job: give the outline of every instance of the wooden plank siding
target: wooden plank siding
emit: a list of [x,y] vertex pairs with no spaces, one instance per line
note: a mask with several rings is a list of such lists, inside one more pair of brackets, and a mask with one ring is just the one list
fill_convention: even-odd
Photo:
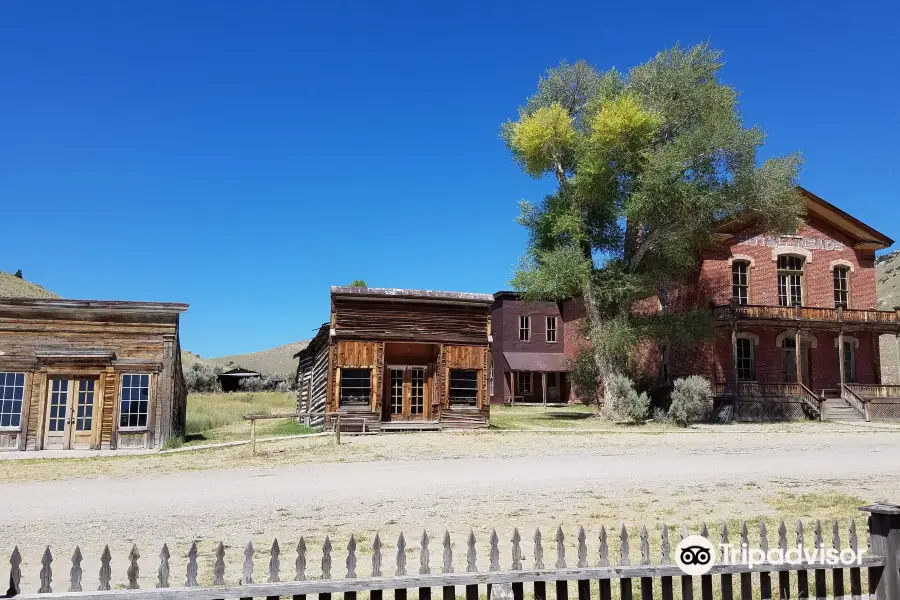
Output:
[[[94,405],[90,431],[81,432],[79,439],[93,449],[111,449],[119,446],[118,419],[121,377],[125,374],[148,374],[150,386],[146,428],[127,433],[129,446],[158,447],[170,436],[184,432],[187,391],[181,368],[179,334],[179,314],[188,308],[182,304],[87,301],[17,298],[0,300],[0,372],[23,372],[27,375],[17,450],[39,450],[43,448],[47,422],[49,383],[52,378],[70,379],[71,385],[80,378],[94,379]],[[70,404],[78,395],[74,390],[69,396]]]
[[[327,411],[332,412],[351,412],[359,417],[359,405],[340,408],[341,368],[371,369],[371,417],[378,420],[391,420],[393,429],[407,421],[424,421],[426,426],[452,421],[459,427],[487,427],[489,401],[487,397],[489,370],[490,310],[494,299],[488,295],[412,290],[344,288],[332,288],[329,340],[330,356]],[[451,368],[478,371],[478,407],[461,406],[451,411],[449,404],[449,379]],[[392,414],[386,402],[391,394],[388,371],[389,367],[404,368],[403,412]],[[421,396],[424,411],[413,413],[411,395],[410,370],[424,367]]]

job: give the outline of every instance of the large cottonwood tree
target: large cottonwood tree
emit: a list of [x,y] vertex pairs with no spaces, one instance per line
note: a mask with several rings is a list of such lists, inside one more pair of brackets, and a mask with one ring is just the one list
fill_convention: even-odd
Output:
[[555,191],[538,204],[522,201],[519,222],[529,230],[529,244],[512,284],[528,298],[549,300],[583,295],[587,309],[594,363],[601,378],[626,370],[642,340],[695,341],[710,334],[708,311],[688,310],[652,316],[638,316],[633,309],[641,300],[688,281],[697,268],[701,251],[715,245],[716,224],[734,218],[758,220],[769,231],[791,231],[797,226],[803,207],[795,182],[801,162],[799,154],[770,158],[758,164],[757,153],[764,141],[763,130],[743,125],[736,90],[720,81],[721,53],[703,44],[685,50],[677,46],[622,74],[614,69],[601,73],[583,61],[553,68],[539,81],[537,91],[520,110],[518,120],[504,123],[501,135],[524,172],[536,178],[552,175],[557,183]]

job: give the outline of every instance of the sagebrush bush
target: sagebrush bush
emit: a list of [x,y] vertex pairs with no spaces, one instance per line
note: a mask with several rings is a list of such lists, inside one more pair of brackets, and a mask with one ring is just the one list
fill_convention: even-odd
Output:
[[669,411],[669,416],[672,421],[684,427],[694,422],[702,420],[707,417],[710,409],[710,399],[712,392],[710,382],[704,377],[697,375],[693,375],[675,380],[671,396],[671,401]]
[[639,424],[644,423],[648,416],[650,408],[650,397],[644,392],[638,393],[634,387],[634,381],[623,375],[614,375],[605,382],[605,399],[604,408],[611,412],[617,419]]
[[223,371],[222,367],[196,362],[183,367],[183,373],[186,385],[189,392],[216,392],[220,391],[220,384],[217,376]]
[[266,389],[267,378],[259,377],[247,377],[240,380],[239,384],[239,388],[244,391],[251,392],[258,392]]

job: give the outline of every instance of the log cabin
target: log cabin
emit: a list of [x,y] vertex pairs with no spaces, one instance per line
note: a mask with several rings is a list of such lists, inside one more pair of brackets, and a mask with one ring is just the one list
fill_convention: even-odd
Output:
[[322,326],[306,348],[298,353],[299,412],[324,413],[326,426],[339,413],[343,430],[428,430],[488,427],[490,398],[488,387],[491,334],[492,295],[484,294],[399,289],[331,287],[331,320]]
[[187,310],[187,304],[53,299],[1,298],[0,303],[0,450],[160,448],[170,436],[184,433],[187,393],[181,366],[179,334],[179,315]]

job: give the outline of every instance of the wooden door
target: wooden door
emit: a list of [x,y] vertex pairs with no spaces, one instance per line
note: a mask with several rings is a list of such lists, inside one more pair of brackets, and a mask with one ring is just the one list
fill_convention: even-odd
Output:
[[71,381],[72,392],[69,399],[75,403],[71,408],[70,425],[70,447],[78,449],[89,449],[91,445],[91,437],[94,420],[95,392],[97,385],[97,379],[80,379]]
[[50,382],[47,408],[46,428],[43,449],[68,449],[69,437],[69,403],[70,379],[54,378]]
[[388,367],[387,384],[388,388],[387,401],[388,407],[387,412],[390,420],[426,420],[429,412],[429,400],[427,392],[427,369],[423,366],[392,365]]
[[89,449],[91,445],[92,430],[95,423],[94,416],[97,384],[97,380],[92,378],[88,379],[53,378],[50,383],[47,407],[46,429],[43,448],[48,449]]

